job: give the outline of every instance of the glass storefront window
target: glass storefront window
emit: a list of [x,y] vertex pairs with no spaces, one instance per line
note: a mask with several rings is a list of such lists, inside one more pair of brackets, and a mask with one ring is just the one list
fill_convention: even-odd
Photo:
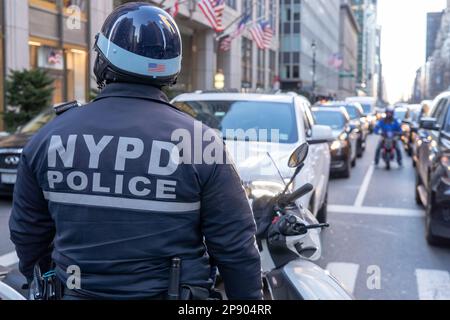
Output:
[[[76,100],[83,102],[87,102],[87,61],[88,55],[85,50],[70,48],[63,50],[51,46],[39,45],[30,45],[30,68],[41,68],[47,71],[50,76],[54,79],[54,87],[53,102],[54,104],[66,101]],[[66,70],[64,70],[64,59],[66,59]],[[63,94],[66,91],[67,97]],[[65,90],[65,85],[68,90]]]
[[252,41],[244,37],[242,40],[242,82],[243,86],[247,88],[252,86]]
[[68,49],[66,54],[67,60],[67,70],[66,75],[68,92],[67,93],[69,101],[73,100],[77,100],[83,103],[87,101],[86,93],[87,65],[87,52],[83,50],[73,49]]
[[62,51],[54,47],[49,46],[45,46],[33,44],[29,46],[30,50],[30,68],[41,68],[48,71],[48,75],[52,77],[54,81],[53,85],[54,89],[53,94],[53,104],[60,103],[64,101],[63,87],[64,87],[64,64]]
[[257,54],[257,87],[262,88],[264,87],[265,77],[265,50],[258,49]]

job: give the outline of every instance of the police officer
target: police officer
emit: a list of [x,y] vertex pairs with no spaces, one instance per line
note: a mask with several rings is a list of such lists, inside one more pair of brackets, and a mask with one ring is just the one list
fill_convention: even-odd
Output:
[[[163,299],[167,294],[171,261],[174,257],[181,258],[180,284],[200,288],[210,288],[210,259],[215,261],[224,280],[227,296],[231,299],[262,299],[262,287],[260,257],[255,241],[255,222],[239,177],[229,161],[211,163],[180,162],[181,156],[189,159],[188,150],[183,155],[172,139],[172,133],[180,128],[195,136],[195,120],[172,107],[160,87],[175,84],[181,68],[182,46],[178,28],[171,16],[164,11],[144,3],[129,3],[117,8],[107,19],[96,41],[97,58],[94,71],[102,91],[93,102],[85,106],[63,105],[57,110],[60,115],[35,135],[23,152],[19,168],[10,223],[11,237],[20,260],[20,270],[30,281],[36,263],[51,251],[58,279],[66,286],[65,298],[82,299]],[[80,274],[79,281],[72,281],[78,269]],[[229,160],[225,149],[222,158]],[[204,126],[200,128],[204,132],[211,129]]]

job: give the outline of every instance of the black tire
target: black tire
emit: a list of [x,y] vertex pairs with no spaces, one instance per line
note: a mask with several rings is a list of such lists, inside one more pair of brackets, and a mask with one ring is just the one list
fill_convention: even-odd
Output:
[[362,158],[363,156],[364,150],[362,144],[363,146],[362,140],[360,141],[358,141],[357,152],[357,156],[358,158]]
[[352,160],[351,165],[351,166],[353,169],[356,165],[357,158],[356,157]]
[[346,179],[350,178],[351,174],[351,161],[352,160],[348,159],[347,158],[345,171],[342,172],[341,176]]
[[328,191],[325,196],[325,199],[323,204],[321,208],[318,212],[317,215],[317,219],[319,222],[320,223],[327,223],[327,216],[328,210],[327,212],[328,202]]
[[422,200],[421,200],[419,191],[418,190],[419,187],[422,183],[421,179],[417,171],[416,172],[415,177],[416,175],[415,190],[415,200],[417,205],[422,206],[423,206]]
[[407,155],[410,157],[412,157],[412,150],[411,146],[409,146],[407,151]]
[[386,163],[386,170],[390,171],[391,169],[391,163],[392,162],[388,161]]
[[443,238],[433,235],[432,231],[431,226],[432,213],[436,210],[439,210],[435,203],[433,191],[429,189],[427,196],[426,217],[426,239],[429,245],[434,246],[439,246],[443,245],[445,240]]

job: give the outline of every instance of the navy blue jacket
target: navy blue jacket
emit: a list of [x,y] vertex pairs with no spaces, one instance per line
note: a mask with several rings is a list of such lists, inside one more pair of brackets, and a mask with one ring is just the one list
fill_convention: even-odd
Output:
[[[183,129],[194,137],[196,120],[169,105],[167,98],[160,90],[145,85],[116,83],[108,85],[94,102],[65,112],[39,131],[24,149],[19,168],[10,223],[11,238],[16,246],[22,273],[29,279],[37,261],[51,250],[58,277],[65,283],[69,277],[67,271],[70,266],[79,266],[81,273],[81,289],[76,293],[94,299],[141,299],[164,293],[168,287],[170,261],[174,256],[182,259],[181,283],[206,287],[211,285],[209,257],[215,261],[224,280],[227,295],[231,299],[260,299],[262,287],[260,257],[255,242],[255,222],[239,177],[232,164],[181,163],[173,151],[187,159],[194,157],[193,150],[174,148],[173,131]],[[200,153],[209,143],[200,142]],[[200,133],[205,133],[209,128],[200,125]],[[227,154],[224,149],[222,156],[226,161]]]

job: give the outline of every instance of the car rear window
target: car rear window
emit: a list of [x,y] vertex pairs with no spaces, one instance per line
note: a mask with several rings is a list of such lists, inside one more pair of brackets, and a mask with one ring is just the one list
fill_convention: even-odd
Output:
[[[224,139],[231,140],[243,140],[241,135],[234,135],[233,132],[246,131],[256,129],[257,136],[246,136],[244,140],[289,143],[296,143],[298,140],[298,132],[294,108],[293,104],[276,102],[252,101],[187,101],[183,102],[175,102],[174,105],[182,111],[192,116],[206,125],[221,132]],[[272,130],[278,130],[278,134],[279,138],[271,135]],[[268,134],[263,134],[265,129]]]

